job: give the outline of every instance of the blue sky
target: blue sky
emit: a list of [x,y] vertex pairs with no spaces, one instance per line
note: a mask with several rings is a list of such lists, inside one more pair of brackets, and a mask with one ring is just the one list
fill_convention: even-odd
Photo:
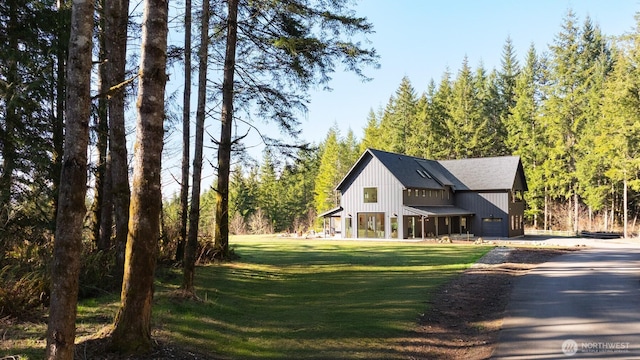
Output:
[[[640,0],[448,0],[360,0],[355,7],[357,15],[366,17],[374,25],[375,33],[367,37],[380,56],[380,69],[364,69],[372,81],[364,83],[354,74],[337,71],[329,85],[334,91],[312,91],[307,114],[301,114],[302,139],[308,142],[318,144],[324,140],[330,128],[337,123],[343,137],[350,128],[360,140],[370,109],[376,110],[385,104],[398,87],[402,78],[407,75],[418,94],[425,91],[431,78],[438,83],[445,69],[456,75],[466,55],[473,69],[482,63],[486,69],[499,68],[503,47],[508,36],[512,39],[518,59],[521,64],[532,42],[539,53],[546,51],[558,33],[569,8],[575,12],[581,25],[588,15],[600,27],[605,35],[616,36],[634,30],[634,13],[640,10]],[[179,130],[165,146],[163,185],[168,188],[167,195],[177,190],[176,179],[180,177],[180,137]],[[216,153],[206,148],[203,172],[203,189],[207,189],[213,178],[213,170],[208,162],[216,162]],[[259,162],[262,157],[260,143],[256,136],[249,136],[244,143],[249,146],[256,145],[249,154]],[[182,95],[181,68],[173,68],[171,80],[176,80],[180,99]],[[208,121],[206,127],[212,136],[219,136],[218,121]],[[170,36],[170,41],[182,47],[183,35],[179,31]],[[192,110],[195,115],[195,86],[192,92]],[[265,131],[274,137],[278,133],[261,127],[261,131]],[[205,135],[205,145],[211,145],[209,138]],[[258,121],[258,126],[264,126],[263,121]]]
[[302,124],[304,140],[317,143],[323,141],[330,127],[337,123],[343,136],[352,128],[357,137],[361,138],[369,110],[385,106],[389,98],[399,86],[402,77],[407,76],[418,93],[425,91],[431,78],[438,83],[445,70],[449,69],[454,76],[461,66],[464,56],[468,57],[470,66],[475,68],[481,63],[489,70],[494,68],[499,69],[503,47],[507,38],[511,36],[519,62],[523,63],[528,47],[533,43],[539,53],[546,51],[558,33],[569,8],[575,12],[581,25],[588,15],[599,26],[605,35],[620,35],[634,29],[634,14],[640,10],[640,0],[540,0],[520,1],[494,0],[440,1],[418,0],[361,0],[356,8],[358,15],[367,17],[374,26],[376,33],[368,37],[381,56],[379,70],[367,69],[366,74],[375,79],[363,84],[355,75],[347,73],[336,73],[330,85],[334,90],[330,92],[313,91],[308,113]]

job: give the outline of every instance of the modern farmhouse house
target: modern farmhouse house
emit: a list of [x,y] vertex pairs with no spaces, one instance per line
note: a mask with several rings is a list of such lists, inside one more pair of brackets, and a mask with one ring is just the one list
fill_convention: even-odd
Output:
[[331,229],[344,238],[366,238],[399,239],[430,238],[440,236],[458,234],[491,237],[511,237],[524,235],[523,218],[524,209],[523,192],[528,190],[522,164],[519,157],[514,156],[435,161],[372,149],[367,149],[361,156],[335,189],[341,193],[341,206],[321,214]]

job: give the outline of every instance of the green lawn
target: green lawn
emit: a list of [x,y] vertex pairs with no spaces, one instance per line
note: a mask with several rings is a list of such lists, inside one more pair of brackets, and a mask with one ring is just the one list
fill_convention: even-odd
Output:
[[[273,237],[238,237],[230,239],[232,246],[242,258],[231,263],[198,267],[196,271],[196,288],[202,303],[173,299],[167,295],[178,287],[181,280],[180,271],[162,272],[157,283],[153,320],[157,335],[185,345],[202,353],[216,354],[233,359],[396,358],[402,355],[400,343],[415,325],[419,316],[427,307],[427,302],[437,287],[474,262],[491,248],[486,247],[415,243],[367,242],[281,239]],[[83,302],[79,308],[79,335],[89,333],[99,326],[110,323],[118,297],[112,296]]]

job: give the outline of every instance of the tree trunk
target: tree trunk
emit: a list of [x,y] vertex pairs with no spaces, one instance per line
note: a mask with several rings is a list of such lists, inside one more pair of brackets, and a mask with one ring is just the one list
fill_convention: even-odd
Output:
[[63,0],[60,3],[58,11],[58,29],[56,41],[56,70],[55,107],[55,116],[53,120],[52,131],[53,152],[52,155],[52,189],[54,201],[54,216],[53,223],[56,224],[60,182],[60,177],[62,169],[62,162],[64,147],[64,115],[66,91],[66,79],[65,75],[68,50],[69,27],[67,21],[69,13],[69,9],[68,2]]
[[190,151],[190,112],[191,90],[191,73],[192,69],[191,60],[191,29],[192,21],[191,0],[185,0],[185,23],[184,80],[183,109],[183,141],[182,164],[182,177],[180,195],[180,237],[176,251],[176,261],[182,261],[184,257],[184,248],[187,240],[188,212],[189,171]]
[[184,260],[184,272],[183,287],[184,291],[189,293],[194,294],[194,278],[199,226],[200,204],[200,193],[203,155],[203,145],[206,99],[207,72],[208,56],[208,38],[209,20],[210,16],[209,11],[209,0],[204,0],[202,6],[202,19],[200,36],[201,42],[199,53],[198,96],[198,100],[196,116],[196,134],[193,167],[193,180],[191,202],[189,217],[189,231]]
[[[574,189],[574,213],[573,215],[574,219],[573,230],[575,234],[578,234],[579,230],[579,198],[578,194],[577,189]],[[577,188],[577,184],[575,187]]]
[[73,3],[67,79],[66,139],[64,148],[59,199],[59,205],[51,271],[52,284],[47,336],[46,359],[74,359],[75,324],[81,249],[82,249],[82,225],[86,210],[85,202],[87,178],[87,150],[89,135],[90,98],[92,41],[94,0],[77,0]]
[[227,38],[223,78],[222,95],[221,124],[221,134],[219,142],[218,155],[218,176],[216,198],[215,229],[215,248],[219,253],[221,258],[225,258],[229,256],[229,211],[228,213],[230,163],[232,139],[231,140],[233,121],[233,100],[235,65],[236,48],[237,38],[237,22],[238,0],[228,0]]
[[[12,57],[7,60],[8,66],[6,77],[8,86],[4,95],[6,105],[3,110],[4,124],[4,130],[0,125],[0,157],[2,157],[2,165],[0,168],[0,225],[3,229],[10,219],[11,205],[11,196],[13,188],[13,181],[14,171],[16,164],[15,153],[16,141],[14,132],[19,120],[17,113],[15,97],[16,97],[16,89],[19,87],[18,62],[15,58],[16,55],[10,55]],[[19,54],[19,31],[17,21],[18,3],[14,0],[8,1],[9,17],[7,26],[8,42],[8,47],[13,54]]]
[[105,25],[106,21],[104,8],[106,1],[100,0],[100,14],[98,38],[99,40],[99,81],[98,90],[99,94],[104,94],[98,99],[97,116],[97,122],[95,130],[97,141],[96,145],[98,152],[97,164],[95,169],[94,198],[91,211],[93,215],[93,227],[92,232],[93,240],[98,250],[105,250],[109,248],[110,235],[103,232],[109,227],[102,223],[107,218],[103,214],[111,203],[111,196],[106,192],[110,192],[107,179],[108,133],[108,113],[107,109],[108,105],[106,94],[110,86],[107,77],[107,64],[105,54],[105,36],[106,30]]
[[[122,279],[124,266],[125,251],[128,233],[130,191],[129,184],[125,121],[125,89],[121,88],[111,93],[109,104],[109,164],[111,168],[111,184],[115,225],[116,264],[114,276],[118,279]],[[128,23],[129,0],[108,0],[106,5],[105,14],[106,14],[105,49],[107,60],[107,69],[108,83],[110,88],[125,81],[127,29]]]
[[136,143],[134,149],[134,167],[129,226],[121,298],[121,306],[116,315],[111,336],[111,346],[122,353],[141,353],[151,349],[151,312],[152,308],[154,275],[157,255],[157,244],[159,239],[161,199],[161,160],[164,130],[163,128],[165,95],[168,21],[168,0],[146,0],[144,6],[140,75],[137,104]]
[[549,229],[548,224],[549,215],[548,212],[548,200],[547,189],[545,185],[544,196],[544,229],[545,231]]
[[626,172],[624,173],[623,186],[623,231],[624,237],[625,239],[629,237],[628,230],[628,184],[626,176]]

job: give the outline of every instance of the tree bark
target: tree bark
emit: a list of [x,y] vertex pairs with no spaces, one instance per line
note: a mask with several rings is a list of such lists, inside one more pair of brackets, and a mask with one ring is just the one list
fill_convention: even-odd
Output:
[[[98,100],[97,122],[95,130],[97,141],[96,145],[98,152],[97,166],[95,170],[94,199],[91,211],[93,214],[93,240],[98,250],[105,250],[109,248],[110,244],[110,232],[111,228],[110,224],[102,224],[105,221],[110,223],[108,215],[111,205],[110,186],[107,172],[109,168],[107,164],[108,154],[108,103],[106,95],[102,95]],[[108,74],[105,52],[106,33],[105,20],[106,16],[104,8],[106,4],[106,0],[100,0],[100,12],[99,31],[98,35],[99,41],[99,79],[98,92],[101,94],[106,94],[110,86],[107,78]]]
[[[125,121],[125,92],[123,88],[111,93],[109,104],[109,161],[111,177],[111,184],[115,225],[116,266],[114,275],[118,280],[123,278],[125,251],[128,233],[130,191],[129,184]],[[110,88],[125,81],[127,30],[128,22],[129,0],[109,0],[106,5],[105,14],[106,14],[105,49],[107,61],[107,80]]]
[[60,182],[60,177],[62,169],[62,161],[64,149],[64,116],[66,89],[66,79],[65,75],[68,52],[68,48],[69,28],[67,20],[69,17],[69,7],[68,2],[63,0],[60,4],[58,11],[58,25],[56,43],[56,65],[55,69],[56,73],[55,98],[55,115],[52,126],[52,138],[53,146],[51,174],[52,182],[52,190],[54,201],[53,207],[54,209],[53,223],[56,224]]
[[573,227],[574,233],[578,234],[579,230],[579,196],[577,190],[577,185],[575,185],[574,188],[574,212],[573,217],[574,222]]
[[627,178],[626,171],[624,172],[623,187],[623,235],[625,239],[629,237],[628,230],[628,183]]
[[190,141],[190,112],[191,90],[191,73],[192,69],[191,60],[191,27],[192,23],[191,0],[185,0],[185,49],[184,54],[185,58],[184,71],[183,115],[183,144],[181,178],[180,203],[180,237],[176,251],[176,261],[182,261],[184,257],[184,250],[187,239],[188,213],[189,201],[188,203],[189,181]]
[[73,359],[74,353],[76,307],[78,291],[78,282],[82,244],[82,225],[86,210],[85,202],[87,178],[87,150],[89,133],[91,66],[94,0],[75,0],[72,9],[72,19],[67,78],[67,100],[64,155],[62,161],[62,168],[59,201],[59,205],[51,271],[52,280],[50,310],[48,323],[46,355],[46,359]]
[[228,0],[227,38],[223,76],[221,120],[221,134],[219,142],[218,155],[218,176],[216,198],[215,229],[214,231],[215,247],[221,257],[226,259],[229,255],[229,183],[231,148],[232,143],[233,109],[233,100],[235,64],[237,37],[237,24],[238,0]]
[[16,97],[16,89],[19,85],[18,62],[15,58],[19,52],[19,44],[17,19],[18,5],[15,0],[9,0],[7,4],[9,9],[9,18],[7,23],[8,47],[14,55],[9,55],[6,78],[8,84],[5,96],[6,100],[4,110],[4,129],[0,125],[0,157],[2,157],[2,165],[0,168],[0,224],[3,228],[10,218],[11,206],[11,196],[13,188],[13,178],[16,165],[15,146],[16,148],[15,128],[19,120],[17,113],[15,97]]
[[152,308],[154,275],[157,255],[157,245],[160,235],[161,185],[161,160],[164,130],[163,126],[166,74],[168,19],[168,0],[145,0],[144,7],[140,75],[137,104],[136,143],[134,149],[134,167],[132,193],[130,204],[130,215],[121,298],[121,305],[116,315],[111,336],[111,344],[113,348],[125,353],[141,353],[151,349],[151,312]]
[[210,16],[209,11],[209,0],[204,0],[202,6],[202,18],[200,35],[201,41],[199,52],[198,99],[196,118],[196,134],[193,167],[193,180],[191,202],[189,217],[189,230],[184,259],[184,269],[183,290],[188,293],[194,294],[194,279],[196,255],[198,240],[200,209],[200,197],[201,179],[203,156],[203,145],[206,101],[207,70],[208,58],[208,38],[209,20]]

